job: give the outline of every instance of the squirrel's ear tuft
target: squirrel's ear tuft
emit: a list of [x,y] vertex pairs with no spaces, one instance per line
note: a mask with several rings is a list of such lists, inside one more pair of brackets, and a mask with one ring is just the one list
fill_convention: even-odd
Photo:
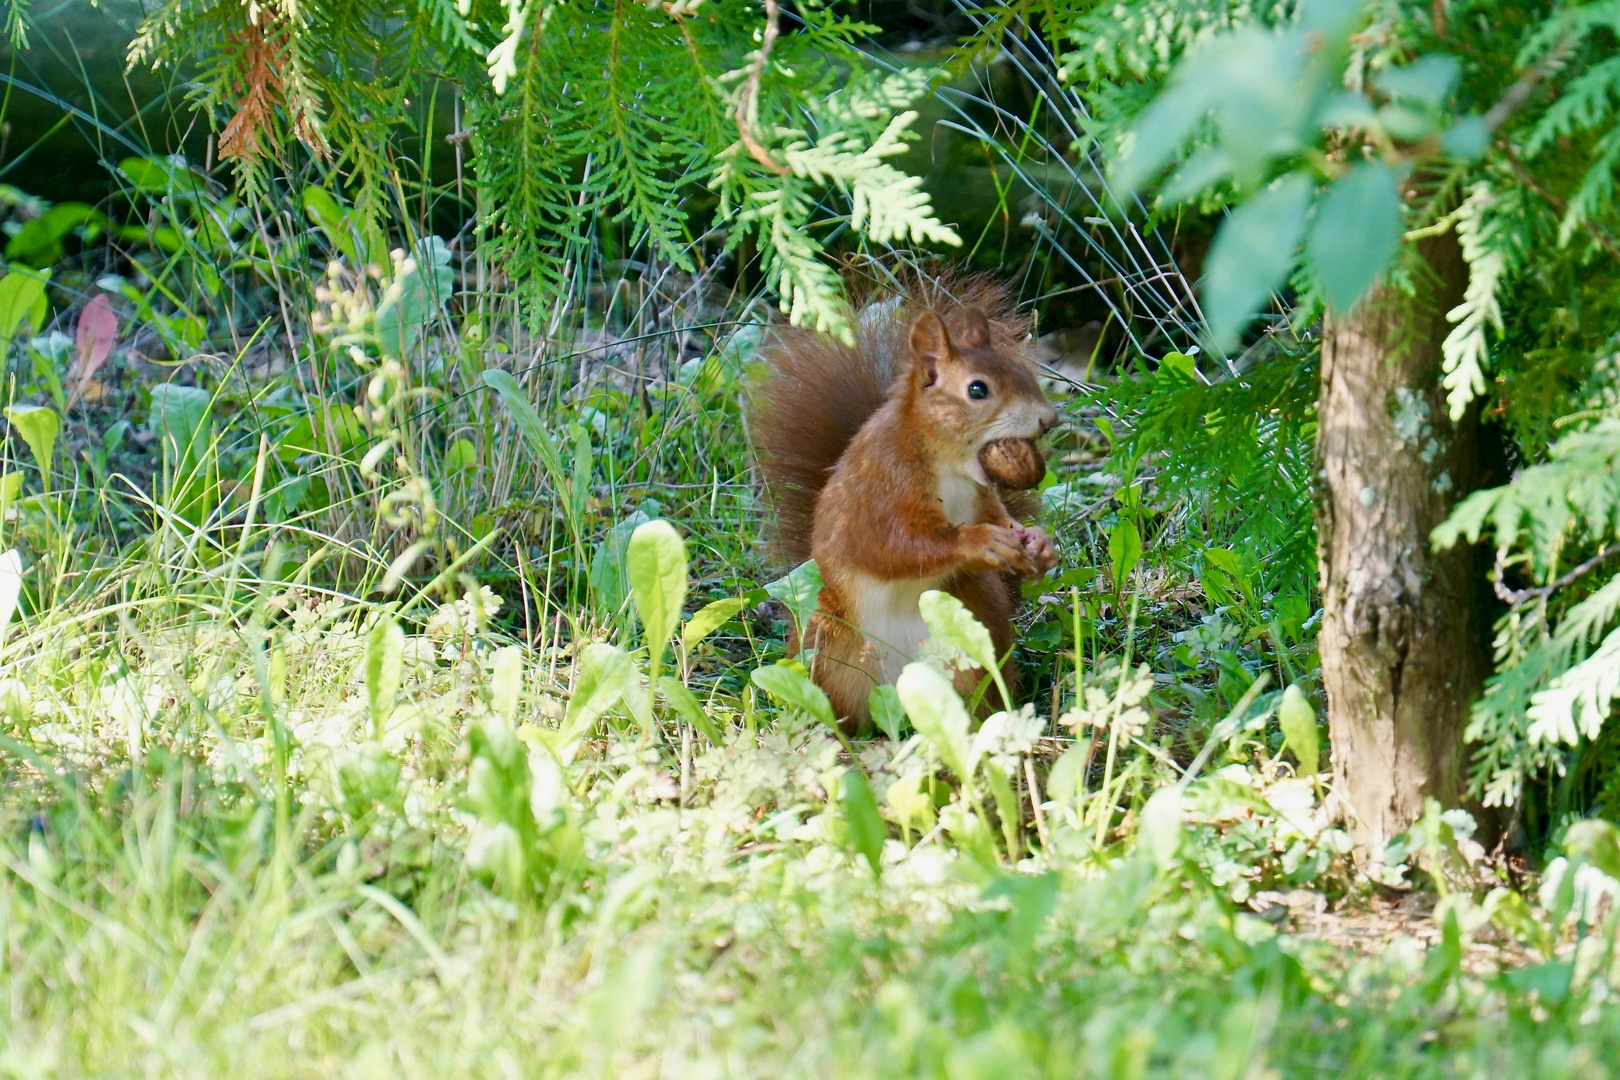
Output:
[[933,385],[937,381],[939,366],[950,357],[951,345],[947,332],[941,320],[931,312],[923,312],[913,322],[910,334],[910,346],[912,365],[912,379],[918,385],[924,387]]
[[974,349],[987,349],[990,345],[990,328],[988,320],[982,309],[975,307],[966,309],[964,313],[965,322],[963,334],[963,344]]

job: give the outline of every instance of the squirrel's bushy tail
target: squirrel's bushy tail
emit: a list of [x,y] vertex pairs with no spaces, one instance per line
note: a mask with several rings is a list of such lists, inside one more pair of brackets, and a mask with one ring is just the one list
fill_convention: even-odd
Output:
[[[769,554],[786,567],[808,560],[816,499],[849,442],[887,398],[895,378],[909,363],[909,324],[925,309],[939,315],[954,338],[962,332],[962,313],[971,307],[984,311],[991,323],[993,348],[1010,354],[1029,349],[1030,320],[1018,311],[1010,290],[990,277],[910,274],[899,289],[871,293],[852,321],[854,346],[809,330],[785,326],[774,327],[763,350],[767,368],[753,389],[750,406],[750,434],[759,457],[771,520],[767,533]],[[851,293],[856,294],[860,283],[852,281]]]

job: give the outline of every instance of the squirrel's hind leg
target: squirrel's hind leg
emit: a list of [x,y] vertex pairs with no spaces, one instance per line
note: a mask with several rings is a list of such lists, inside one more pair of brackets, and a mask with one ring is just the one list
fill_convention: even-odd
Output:
[[811,676],[827,695],[834,711],[846,733],[855,735],[870,725],[869,696],[879,679],[878,660],[865,637],[855,628],[818,610],[811,618],[805,643],[816,651],[810,663]]

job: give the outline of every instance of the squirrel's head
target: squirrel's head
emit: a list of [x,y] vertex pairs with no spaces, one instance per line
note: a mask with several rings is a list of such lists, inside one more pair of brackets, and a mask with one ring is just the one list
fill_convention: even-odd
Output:
[[930,422],[929,430],[970,457],[988,442],[1010,438],[1034,439],[1057,424],[1058,412],[1042,391],[1031,365],[1021,357],[993,349],[990,325],[982,309],[970,307],[963,312],[963,326],[954,341],[936,313],[922,312],[912,323],[909,340],[910,363],[908,388],[914,404]]

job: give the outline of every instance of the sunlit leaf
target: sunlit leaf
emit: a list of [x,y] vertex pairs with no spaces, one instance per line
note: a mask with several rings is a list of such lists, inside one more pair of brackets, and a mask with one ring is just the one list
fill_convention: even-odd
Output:
[[1299,763],[1302,775],[1316,775],[1319,765],[1320,745],[1316,714],[1296,682],[1285,689],[1278,711],[1278,719],[1285,747],[1293,752]]
[[582,652],[563,726],[565,742],[582,736],[598,718],[622,700],[631,687],[633,666],[629,655],[616,646],[603,643],[591,643]]
[[929,590],[922,593],[919,602],[919,610],[932,638],[942,644],[961,651],[980,668],[989,671],[997,667],[997,655],[989,632],[955,595],[939,590]]
[[364,678],[374,737],[381,738],[386,722],[394,709],[395,699],[403,680],[403,656],[405,637],[403,630],[395,619],[390,617],[381,620],[368,636],[364,665]]
[[822,586],[822,579],[819,568],[812,559],[797,567],[786,576],[764,586],[767,594],[783,604],[789,609],[799,633],[803,634],[816,607]]
[[12,427],[28,446],[34,457],[38,466],[45,489],[49,492],[51,485],[50,477],[54,447],[60,428],[60,417],[53,409],[43,406],[17,405],[5,408],[5,415]]
[[1185,831],[1183,816],[1183,795],[1179,785],[1170,784],[1154,792],[1141,811],[1139,838],[1143,847],[1159,868],[1165,870],[1173,866],[1180,853]]
[[739,613],[744,605],[744,600],[738,596],[713,601],[697,611],[686,623],[682,629],[681,639],[683,649],[689,650],[726,622]]
[[934,666],[919,661],[905,666],[896,682],[897,693],[914,727],[931,744],[942,761],[960,778],[967,779],[970,775],[970,758],[969,715],[952,682]]
[[663,651],[680,618],[687,588],[687,561],[684,543],[676,529],[667,520],[657,519],[638,526],[629,539],[626,556],[626,567],[633,598],[644,629],[645,639],[654,669],[660,663]]
[[491,691],[491,703],[495,713],[510,723],[515,723],[523,681],[523,650],[517,646],[507,646],[495,651],[492,660]]
[[772,696],[780,705],[801,710],[828,727],[836,727],[836,718],[825,692],[804,673],[801,666],[791,661],[779,661],[775,664],[755,669],[751,675],[751,681]]
[[20,554],[15,548],[0,554],[0,641],[4,641],[5,633],[18,608],[23,584],[23,568]]
[[874,686],[869,693],[869,711],[876,726],[892,741],[897,741],[900,737],[901,726],[905,719],[904,709],[894,686],[885,683]]

